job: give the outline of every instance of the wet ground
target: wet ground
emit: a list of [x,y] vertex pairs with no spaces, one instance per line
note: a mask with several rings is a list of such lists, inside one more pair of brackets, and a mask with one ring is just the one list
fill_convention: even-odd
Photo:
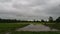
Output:
[[27,26],[22,28],[17,29],[17,31],[60,31],[56,29],[51,29],[50,27],[40,24],[31,24]]

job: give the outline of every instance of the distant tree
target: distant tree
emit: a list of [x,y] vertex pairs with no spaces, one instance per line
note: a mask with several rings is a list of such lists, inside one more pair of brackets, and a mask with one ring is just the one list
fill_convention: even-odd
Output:
[[53,22],[53,17],[50,16],[49,18],[49,22]]
[[40,22],[38,19],[37,22]]
[[35,23],[35,18],[34,21]]
[[60,18],[59,16],[56,20],[56,22],[60,22]]
[[1,17],[0,20],[1,22]]
[[41,21],[41,22],[45,22],[42,18]]

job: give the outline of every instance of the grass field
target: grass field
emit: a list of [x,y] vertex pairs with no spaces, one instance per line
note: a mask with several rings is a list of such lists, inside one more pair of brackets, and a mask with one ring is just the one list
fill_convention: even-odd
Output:
[[57,29],[60,30],[60,23],[56,23],[52,24],[43,24],[50,27],[51,28]]
[[10,33],[13,34],[60,34],[60,32],[35,32],[23,31],[19,32],[18,31]]
[[[24,27],[30,24],[38,24],[39,25],[43,23],[0,23],[0,34],[4,34],[8,32],[11,32],[11,34],[60,34],[60,32],[35,32],[23,31],[15,31],[16,29]],[[50,27],[51,28],[59,29],[60,31],[60,24],[58,23],[54,23],[56,24],[43,24]]]
[[0,34],[3,34],[7,32],[11,32],[18,28],[21,28],[28,25],[29,24],[23,24],[11,23],[0,23]]

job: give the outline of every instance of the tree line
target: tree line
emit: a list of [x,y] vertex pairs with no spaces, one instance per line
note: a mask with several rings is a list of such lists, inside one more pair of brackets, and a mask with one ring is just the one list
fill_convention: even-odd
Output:
[[[53,17],[49,16],[51,17],[49,17],[47,22],[53,23],[52,22],[54,23],[55,22],[59,23],[60,21],[60,17],[58,17],[58,18],[54,20]],[[42,18],[41,22],[45,22]]]
[[41,19],[41,21],[36,20],[38,21],[33,20],[33,21],[22,20],[10,19],[4,19],[0,18],[0,23],[17,23],[20,22],[18,23],[23,22],[37,22],[41,23],[42,22],[46,22],[55,23],[55,22],[59,23],[60,22],[60,18],[59,16],[56,20],[52,19],[54,18],[50,16],[48,19],[48,21],[43,20],[45,19]]

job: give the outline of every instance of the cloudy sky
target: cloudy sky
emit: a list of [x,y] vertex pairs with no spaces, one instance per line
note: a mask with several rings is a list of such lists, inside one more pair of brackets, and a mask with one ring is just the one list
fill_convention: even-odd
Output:
[[29,19],[27,20],[31,19],[29,20],[34,19],[39,19],[37,20],[42,19],[46,19],[50,16],[54,17],[54,19],[58,17],[59,15],[60,17],[60,0],[0,0],[0,18],[8,18],[8,19],[12,18],[16,19],[14,18],[19,19]]

